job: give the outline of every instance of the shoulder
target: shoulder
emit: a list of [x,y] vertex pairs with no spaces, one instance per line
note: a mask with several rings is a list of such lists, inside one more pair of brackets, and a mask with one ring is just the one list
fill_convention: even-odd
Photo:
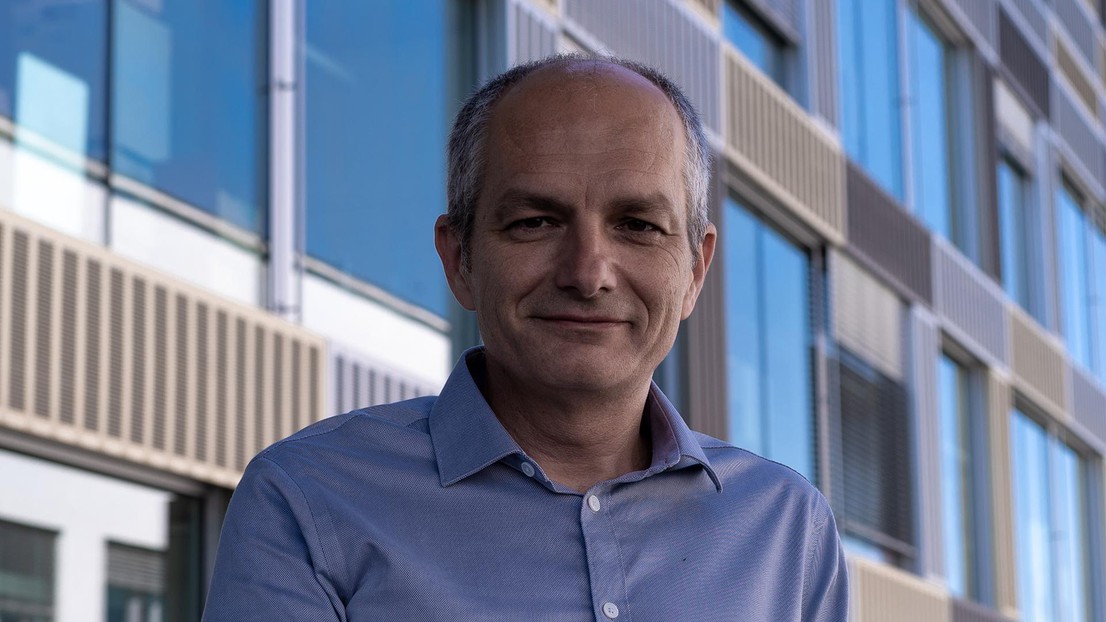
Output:
[[726,493],[742,500],[754,499],[761,500],[760,507],[785,506],[804,512],[818,525],[831,515],[829,504],[819,489],[800,473],[790,467],[729,443],[702,433],[693,432]]
[[262,450],[255,459],[264,459],[287,469],[296,463],[306,460],[326,462],[353,454],[365,457],[377,452],[385,452],[418,444],[421,436],[428,442],[427,417],[437,397],[427,396],[399,402],[369,407],[330,417],[314,423]]

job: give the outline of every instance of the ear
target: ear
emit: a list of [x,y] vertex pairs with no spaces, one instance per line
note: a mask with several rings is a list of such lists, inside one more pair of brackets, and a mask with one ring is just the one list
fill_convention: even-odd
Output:
[[463,269],[461,253],[461,241],[458,234],[449,223],[447,215],[443,214],[437,218],[435,225],[435,246],[441,261],[450,288],[458,302],[462,307],[470,311],[475,311],[474,298],[469,281],[470,274]]
[[684,299],[681,319],[686,320],[692,312],[701,291],[715,251],[717,236],[716,228],[713,223],[709,223],[703,239],[699,246],[698,258],[692,268],[692,279]]

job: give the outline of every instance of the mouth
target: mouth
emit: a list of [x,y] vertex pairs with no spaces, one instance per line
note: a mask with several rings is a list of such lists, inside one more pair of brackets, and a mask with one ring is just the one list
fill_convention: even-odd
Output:
[[566,314],[558,314],[554,315],[535,316],[536,320],[565,328],[592,329],[612,328],[628,323],[627,321],[620,318],[608,316],[590,316]]

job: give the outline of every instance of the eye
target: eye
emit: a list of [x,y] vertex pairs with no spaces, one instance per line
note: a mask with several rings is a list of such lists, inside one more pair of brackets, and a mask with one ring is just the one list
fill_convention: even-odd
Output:
[[635,218],[631,218],[624,221],[621,225],[621,227],[631,232],[640,233],[659,231],[658,227],[646,221]]
[[547,218],[538,216],[539,217],[530,217],[516,221],[511,224],[511,228],[524,229],[538,229],[544,226],[547,226],[551,224]]

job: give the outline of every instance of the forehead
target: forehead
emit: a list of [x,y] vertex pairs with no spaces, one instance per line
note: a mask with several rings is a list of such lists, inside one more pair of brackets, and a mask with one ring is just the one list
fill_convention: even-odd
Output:
[[555,149],[561,147],[578,146],[582,139],[591,139],[592,146],[613,149],[621,147],[642,147],[642,139],[661,142],[658,147],[667,152],[673,140],[683,140],[682,122],[667,95],[645,77],[621,66],[600,61],[579,61],[573,63],[542,68],[524,78],[505,93],[495,105],[489,123],[489,153],[502,149],[543,147]]

